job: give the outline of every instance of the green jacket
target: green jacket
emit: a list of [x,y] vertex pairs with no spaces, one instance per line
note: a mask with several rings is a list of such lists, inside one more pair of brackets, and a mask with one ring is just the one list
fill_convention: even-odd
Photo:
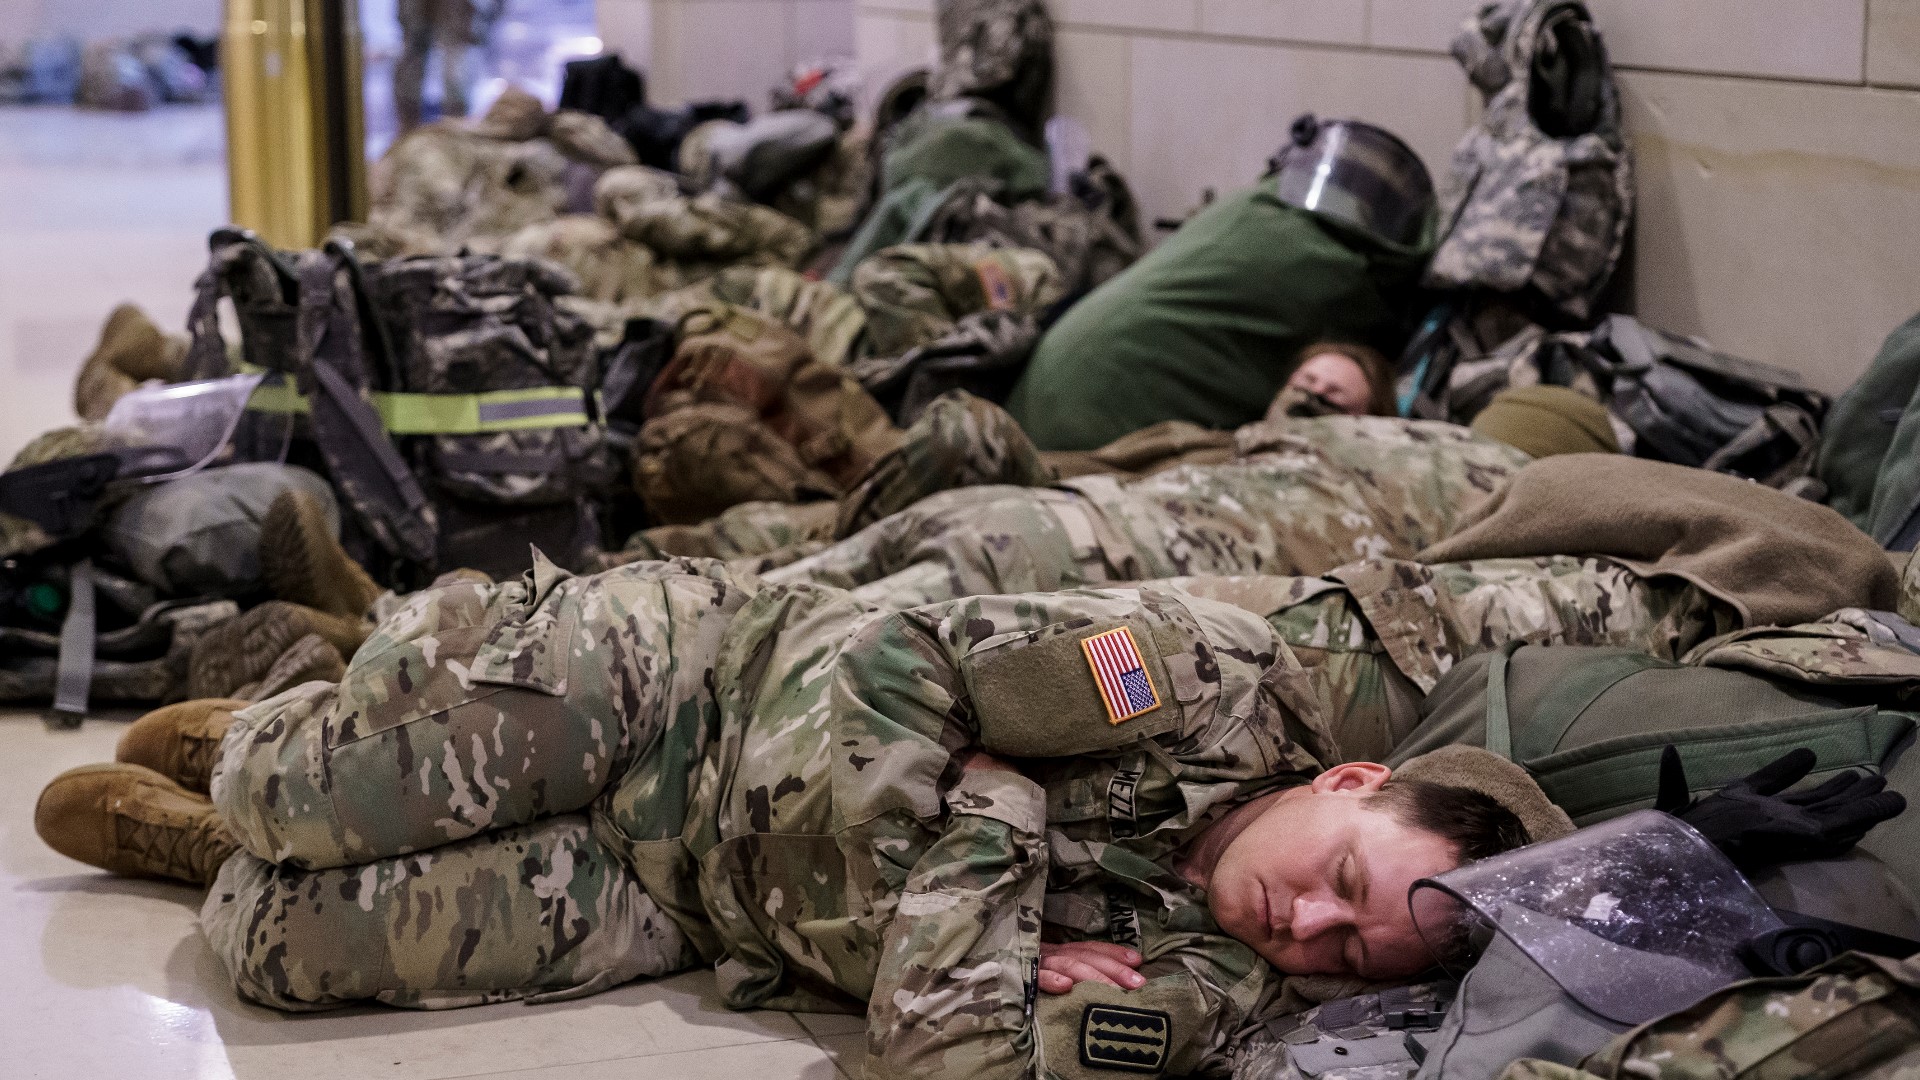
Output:
[[1328,339],[1372,345],[1392,354],[1403,342],[1411,292],[1428,251],[1398,248],[1278,200],[1269,182],[1219,200],[1148,255],[1077,303],[1044,335],[1008,407],[1042,450],[1093,450],[1119,437],[1165,420],[1183,420],[1227,430],[1261,418],[1307,346]]

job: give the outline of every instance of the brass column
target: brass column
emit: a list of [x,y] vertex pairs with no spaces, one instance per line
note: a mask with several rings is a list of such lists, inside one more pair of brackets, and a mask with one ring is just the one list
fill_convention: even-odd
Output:
[[356,0],[227,0],[221,55],[225,97],[232,220],[280,248],[316,247],[334,222],[365,219],[366,179],[360,35]]

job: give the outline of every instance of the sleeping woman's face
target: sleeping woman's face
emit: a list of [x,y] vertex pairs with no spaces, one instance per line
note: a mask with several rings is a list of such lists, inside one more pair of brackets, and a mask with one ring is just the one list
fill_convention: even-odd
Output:
[[1346,355],[1335,352],[1319,352],[1305,359],[1288,380],[1289,386],[1317,394],[1345,413],[1358,416],[1368,415],[1371,411],[1372,390],[1366,373],[1359,363]]

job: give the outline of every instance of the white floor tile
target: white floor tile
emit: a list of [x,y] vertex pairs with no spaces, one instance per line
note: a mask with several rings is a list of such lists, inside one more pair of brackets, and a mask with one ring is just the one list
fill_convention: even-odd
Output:
[[[68,767],[109,759],[127,718],[88,720],[79,731],[49,731],[37,714],[16,710],[0,715],[0,912],[0,1032],[7,1042],[7,1065],[0,1075],[65,1080],[130,1077],[146,1080],[385,1080],[419,1080],[500,1074],[580,1080],[632,1076],[779,1080],[834,1080],[832,1061],[794,1016],[778,1012],[735,1013],[721,1006],[710,973],[700,972],[636,984],[580,1001],[539,1006],[514,1004],[430,1013],[370,1007],[294,1017],[239,1002],[196,927],[199,890],[163,883],[119,880],[65,859],[43,846],[31,828],[32,807],[43,784]],[[841,1018],[808,1016],[828,1031]]]
[[868,1049],[864,1033],[827,1036],[818,1036],[815,1040],[833,1061],[845,1080],[861,1080],[864,1075],[863,1062]]
[[487,1080],[680,1080],[735,1080],[780,1077],[795,1080],[839,1080],[840,1076],[827,1052],[810,1041],[803,1040],[638,1058],[611,1059],[573,1066],[487,1075]]
[[852,1034],[863,1034],[866,1030],[866,1018],[861,1015],[818,1013],[794,1013],[795,1018],[815,1037],[825,1037]]
[[217,107],[160,110],[133,116],[44,108],[0,108],[0,379],[8,389],[0,398],[0,467],[40,432],[74,421],[70,402],[73,380],[109,311],[123,300],[139,304],[165,331],[183,331],[196,278],[206,263],[206,235],[226,221],[228,211]]

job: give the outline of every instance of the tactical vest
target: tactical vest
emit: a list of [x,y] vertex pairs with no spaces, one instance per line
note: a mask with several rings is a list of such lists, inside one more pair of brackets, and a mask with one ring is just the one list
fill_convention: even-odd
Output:
[[1451,52],[1487,100],[1481,120],[1458,144],[1441,191],[1443,210],[1442,238],[1426,273],[1429,287],[1522,295],[1547,310],[1575,320],[1589,317],[1621,254],[1633,210],[1632,161],[1621,130],[1619,97],[1603,42],[1585,5],[1574,0],[1508,0],[1482,6],[1464,23]]

